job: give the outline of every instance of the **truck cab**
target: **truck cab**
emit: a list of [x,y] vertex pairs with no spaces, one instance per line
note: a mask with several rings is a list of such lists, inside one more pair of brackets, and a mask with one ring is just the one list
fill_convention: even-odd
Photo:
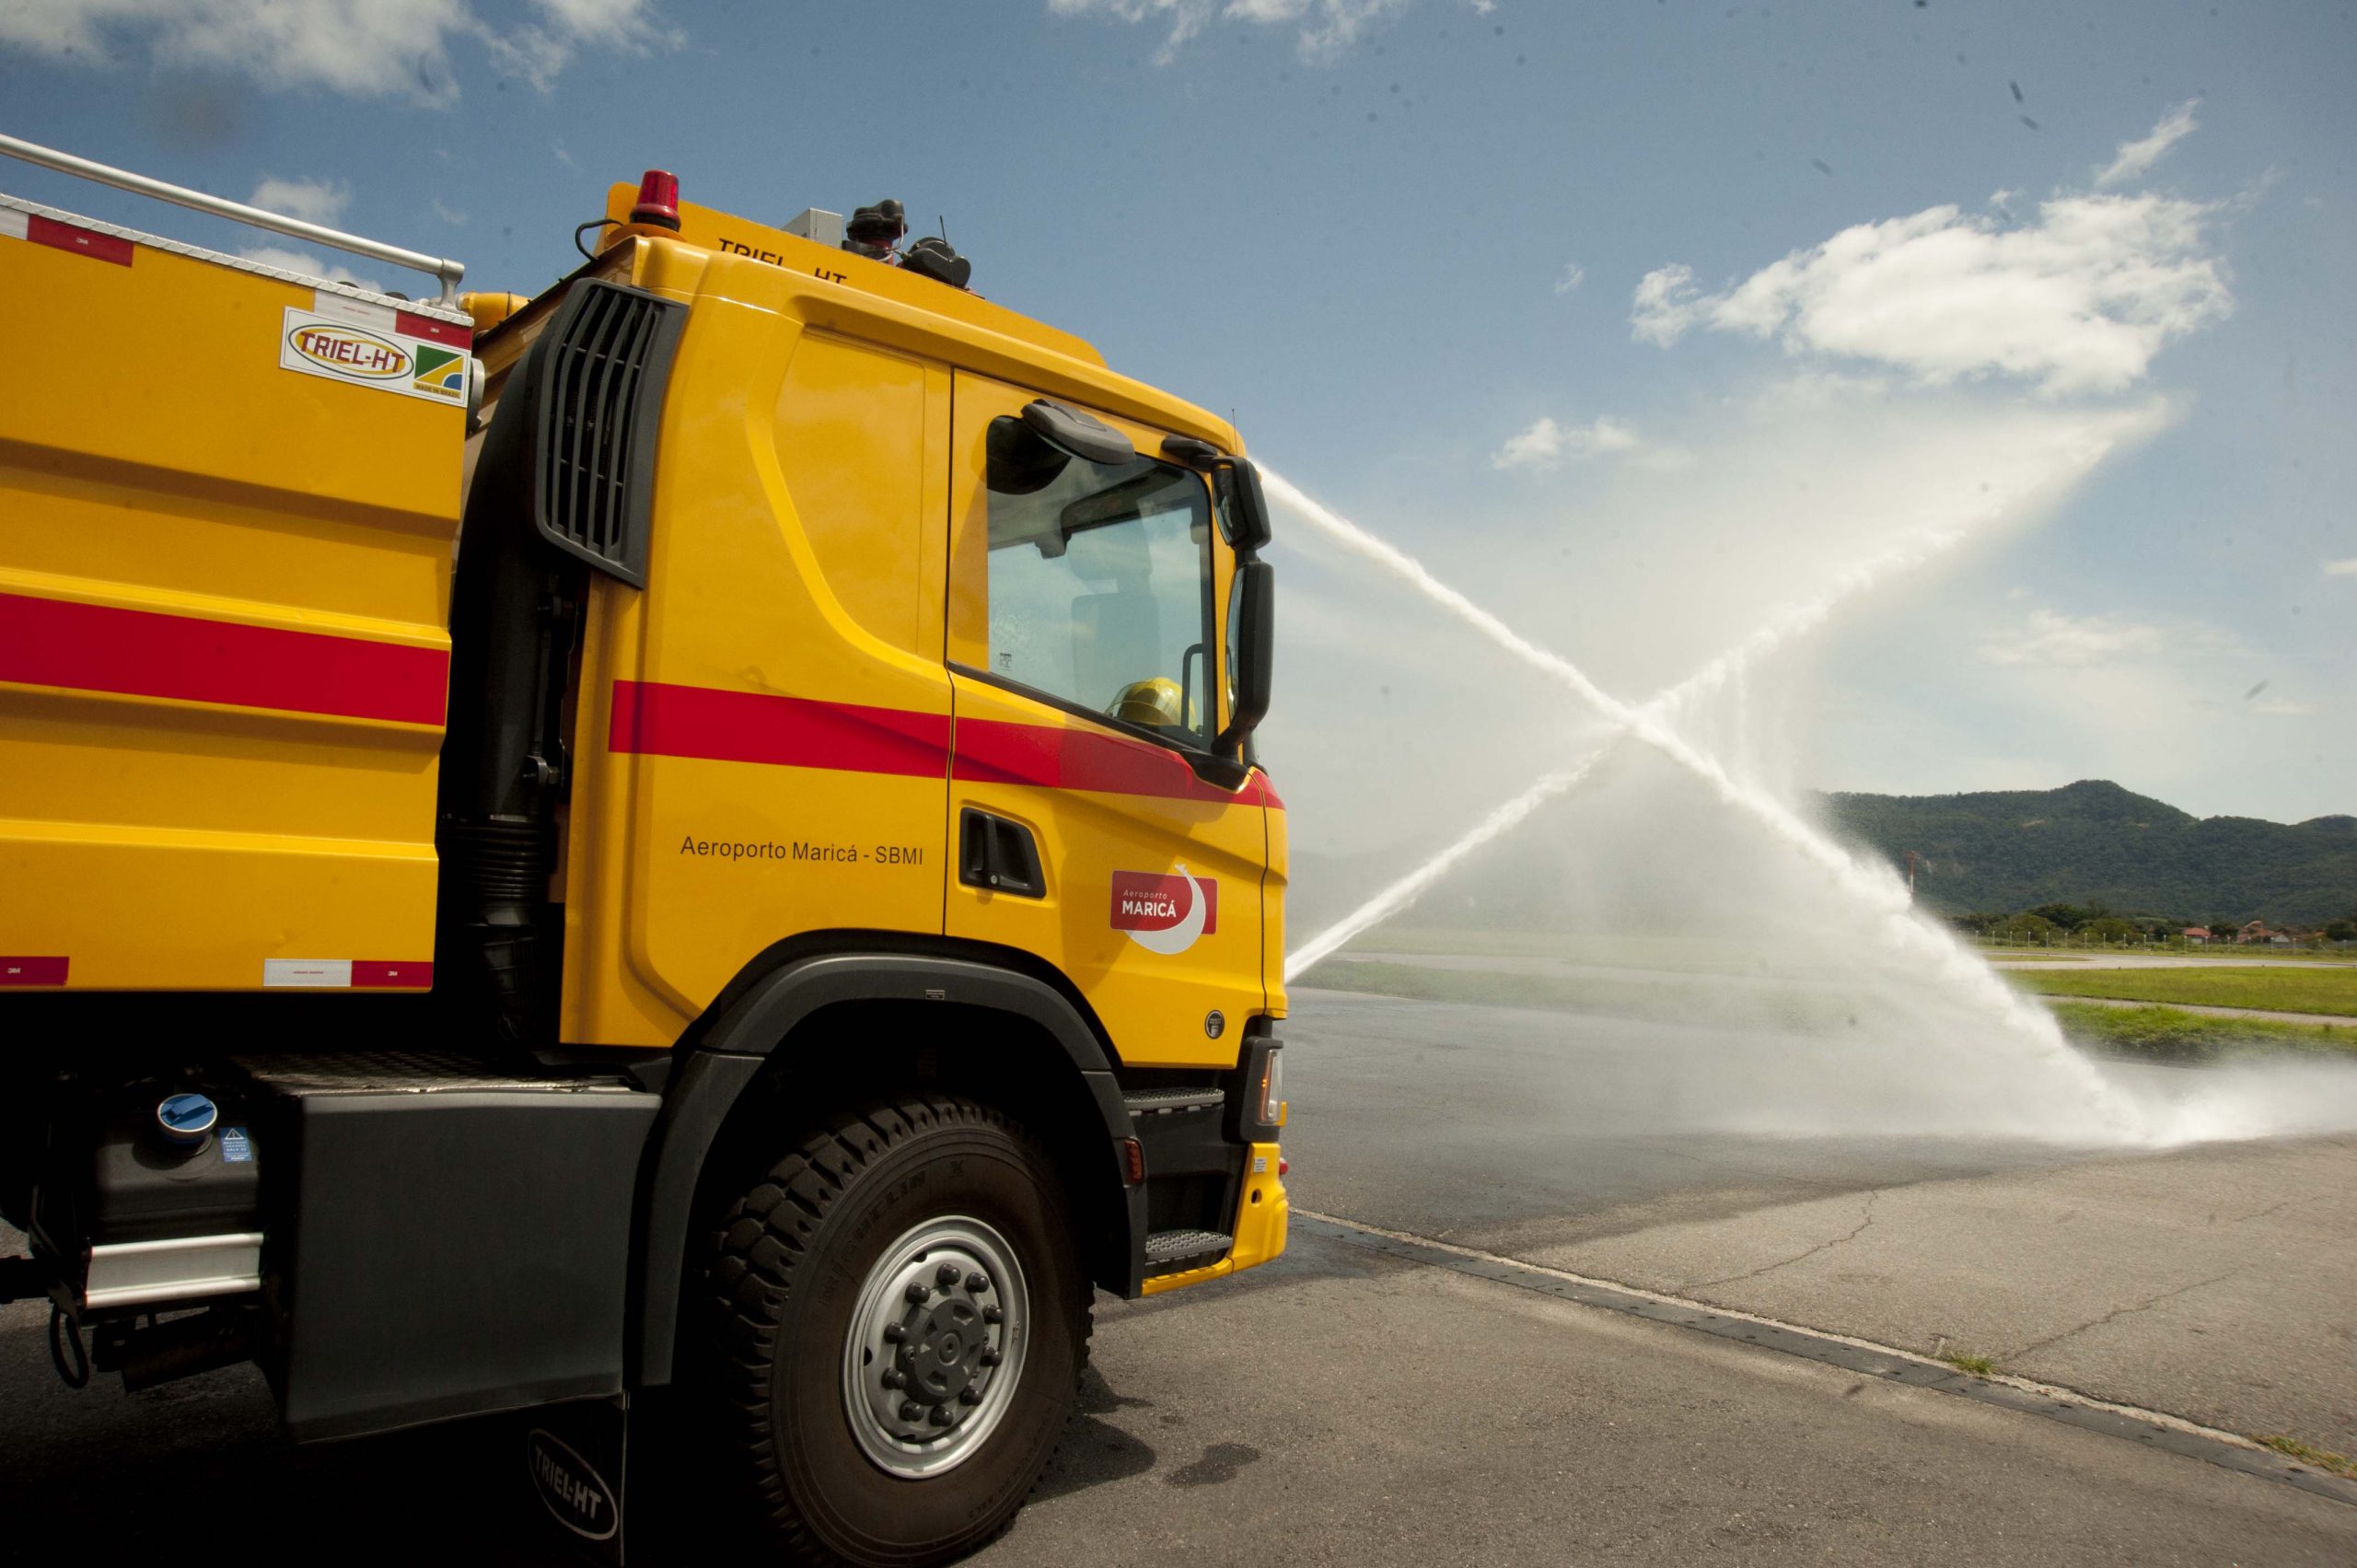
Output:
[[996,1532],[1035,1481],[1070,1410],[1094,1289],[1133,1297],[1221,1277],[1282,1251],[1283,809],[1249,741],[1269,700],[1272,592],[1258,476],[1225,422],[1110,370],[1086,343],[918,272],[689,203],[656,172],[613,188],[585,264],[541,296],[377,296],[0,196],[0,289],[54,306],[24,323],[51,381],[0,414],[0,1007],[9,1019],[0,1213],[31,1238],[10,1293],[49,1295],[63,1370],[119,1369],[133,1387],[244,1358],[263,1365],[298,1440],[503,1411],[532,1411],[523,1472],[566,1530],[620,1551],[631,1514],[621,1432],[654,1400],[748,1459],[705,1479],[723,1505],[819,1561],[945,1562]]

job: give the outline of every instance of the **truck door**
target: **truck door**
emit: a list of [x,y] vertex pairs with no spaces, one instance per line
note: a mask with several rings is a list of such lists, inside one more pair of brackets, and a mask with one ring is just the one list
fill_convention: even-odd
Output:
[[1092,414],[1134,445],[1134,458],[1101,462],[1056,447],[1023,420],[1034,393],[962,372],[956,376],[951,465],[951,566],[946,645],[954,706],[945,930],[1045,958],[1078,986],[1130,1065],[1231,1065],[1245,1017],[1262,1006],[1260,885],[1268,854],[1261,783],[1212,754],[1225,709],[1225,643],[1234,558],[1216,528],[1203,475],[1157,458],[1162,432]]

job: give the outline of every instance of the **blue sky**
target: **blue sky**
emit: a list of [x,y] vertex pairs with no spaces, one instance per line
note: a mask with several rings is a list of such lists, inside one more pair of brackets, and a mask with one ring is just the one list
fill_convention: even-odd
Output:
[[[2344,282],[2357,250],[2357,21],[2346,5],[1554,5],[1455,0],[1034,0],[993,6],[687,4],[685,0],[381,0],[277,7],[258,0],[19,0],[0,13],[0,130],[467,261],[470,285],[533,290],[561,273],[607,182],[668,166],[691,199],[769,219],[896,196],[974,259],[979,290],[1092,338],[1118,367],[1236,415],[1259,456],[1633,696],[1669,683],[1894,539],[1969,533],[1851,599],[1760,675],[1788,784],[1911,791],[2043,786],[2102,775],[2194,811],[2298,819],[2357,806],[2357,321]],[[1288,688],[1269,746],[1343,816],[1353,778],[1406,735],[1459,765],[1405,764],[1398,811],[1467,815],[1579,737],[1577,722],[1298,540],[1288,561]],[[262,243],[225,226],[11,165],[0,190],[228,249]]]

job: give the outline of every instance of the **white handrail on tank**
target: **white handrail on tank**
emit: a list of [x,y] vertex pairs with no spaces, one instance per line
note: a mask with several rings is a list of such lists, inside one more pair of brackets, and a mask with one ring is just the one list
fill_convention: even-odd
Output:
[[441,304],[455,306],[465,264],[356,236],[105,165],[0,134],[0,153],[45,168],[394,265],[431,273],[442,284]]

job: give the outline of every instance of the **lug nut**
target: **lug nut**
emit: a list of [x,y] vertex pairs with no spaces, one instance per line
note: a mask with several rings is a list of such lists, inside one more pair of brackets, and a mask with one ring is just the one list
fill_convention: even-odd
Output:
[[905,1379],[904,1375],[896,1369],[888,1369],[880,1376],[881,1386],[888,1389],[897,1389],[904,1387]]
[[960,1403],[970,1406],[978,1404],[981,1397],[980,1390],[970,1386],[960,1391],[958,1398]]
[[914,1304],[921,1304],[928,1300],[932,1293],[931,1288],[921,1283],[911,1283],[907,1288],[906,1296],[909,1301]]
[[961,1272],[956,1264],[945,1262],[936,1270],[935,1278],[936,1283],[942,1289],[946,1289],[956,1284],[959,1280]]
[[946,1427],[950,1424],[953,1418],[951,1412],[945,1407],[935,1406],[931,1410],[927,1418],[932,1425]]
[[1000,1324],[1004,1319],[1004,1311],[996,1306],[984,1307],[982,1317],[986,1324]]
[[899,1414],[903,1421],[913,1422],[923,1418],[925,1407],[913,1400],[907,1400],[900,1405]]
[[1001,1353],[994,1348],[985,1347],[981,1353],[979,1359],[981,1365],[988,1367],[994,1367],[1000,1365],[1003,1358]]
[[978,1295],[989,1291],[991,1287],[991,1281],[986,1275],[979,1272],[967,1273],[964,1283],[969,1293]]

